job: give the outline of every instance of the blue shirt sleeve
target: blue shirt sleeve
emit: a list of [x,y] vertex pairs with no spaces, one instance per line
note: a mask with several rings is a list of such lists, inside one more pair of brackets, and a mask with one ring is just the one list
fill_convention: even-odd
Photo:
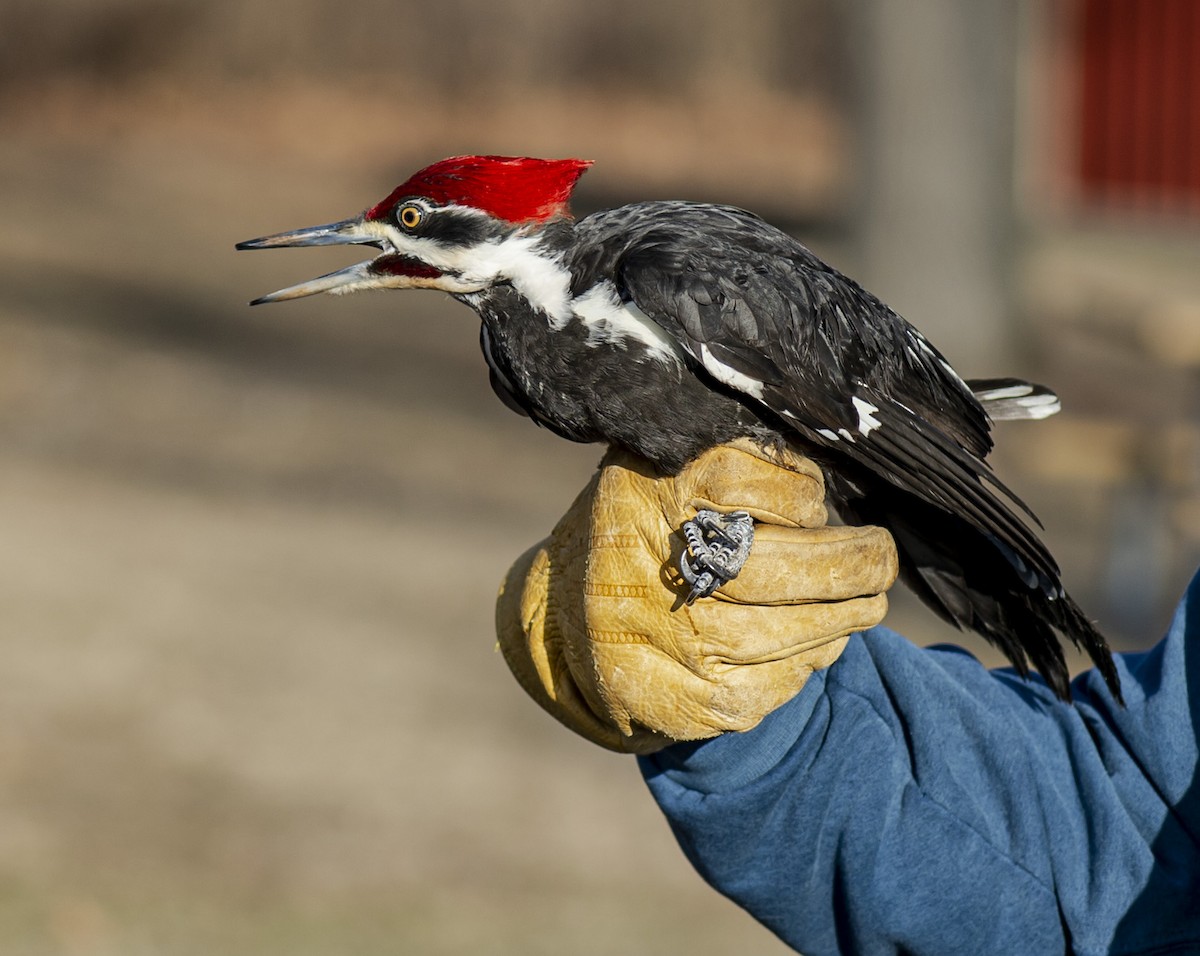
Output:
[[1197,729],[1200,725],[1200,575],[1180,605],[1168,635],[1151,652],[1117,656],[1127,708],[1114,704],[1098,675],[1089,671],[1072,683],[1073,703],[1059,702],[1042,682],[1025,682],[1009,671],[989,672],[964,651],[946,647],[921,649],[882,627],[852,638],[842,658],[752,731],[673,747],[639,761],[644,776],[689,860],[709,882],[804,954],[1168,953],[1200,951],[1200,782],[1197,778]]

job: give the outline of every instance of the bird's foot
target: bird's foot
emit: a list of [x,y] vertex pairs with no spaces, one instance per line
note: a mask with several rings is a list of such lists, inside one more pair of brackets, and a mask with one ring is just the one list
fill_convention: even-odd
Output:
[[706,597],[737,576],[747,559],[753,542],[754,532],[753,520],[747,512],[737,511],[723,514],[712,510],[700,510],[694,519],[683,523],[681,530],[688,545],[680,557],[680,571],[691,588],[685,602],[690,605],[699,598]]

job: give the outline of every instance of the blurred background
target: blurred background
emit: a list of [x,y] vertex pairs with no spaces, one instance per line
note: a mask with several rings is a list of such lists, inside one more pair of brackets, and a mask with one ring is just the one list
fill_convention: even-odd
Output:
[[[542,0],[292,0],[8,0],[0,10],[0,950],[11,954],[780,953],[784,948],[689,870],[631,762],[576,741],[521,696],[492,645],[493,594],[510,560],[547,531],[592,471],[600,450],[566,444],[509,413],[489,393],[473,315],[436,293],[309,300],[250,312],[248,298],[354,261],[352,249],[234,255],[234,241],[356,214],[421,165],[462,151],[594,158],[577,196],[579,212],[645,197],[738,202],[789,228],[924,329],[966,375],[1020,374],[1053,384],[1067,409],[1048,422],[1000,426],[996,468],[1040,513],[1071,590],[1123,648],[1155,642],[1200,553],[1198,392],[1200,342],[1200,6],[1188,0],[1024,0],[1019,4],[869,0],[618,0],[588,5]],[[998,661],[897,593],[891,623],[921,643],[955,639]]]

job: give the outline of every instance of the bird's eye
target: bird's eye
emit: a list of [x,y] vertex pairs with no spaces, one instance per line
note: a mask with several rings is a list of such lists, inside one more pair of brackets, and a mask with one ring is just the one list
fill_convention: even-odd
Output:
[[397,217],[399,224],[406,229],[414,229],[419,225],[422,220],[423,216],[422,210],[418,207],[413,205],[406,205],[399,210]]

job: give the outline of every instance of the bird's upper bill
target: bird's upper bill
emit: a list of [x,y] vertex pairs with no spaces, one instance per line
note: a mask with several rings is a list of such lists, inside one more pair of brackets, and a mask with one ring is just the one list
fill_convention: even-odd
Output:
[[580,159],[546,160],[524,157],[470,156],[445,159],[419,171],[359,217],[240,242],[237,250],[353,244],[370,245],[382,250],[380,255],[329,274],[256,298],[251,305],[286,300],[327,292],[342,293],[381,288],[427,288],[463,293],[480,290],[497,277],[475,268],[480,257],[471,253],[521,230],[532,230],[552,219],[568,215],[567,204],[577,180],[592,163]]

